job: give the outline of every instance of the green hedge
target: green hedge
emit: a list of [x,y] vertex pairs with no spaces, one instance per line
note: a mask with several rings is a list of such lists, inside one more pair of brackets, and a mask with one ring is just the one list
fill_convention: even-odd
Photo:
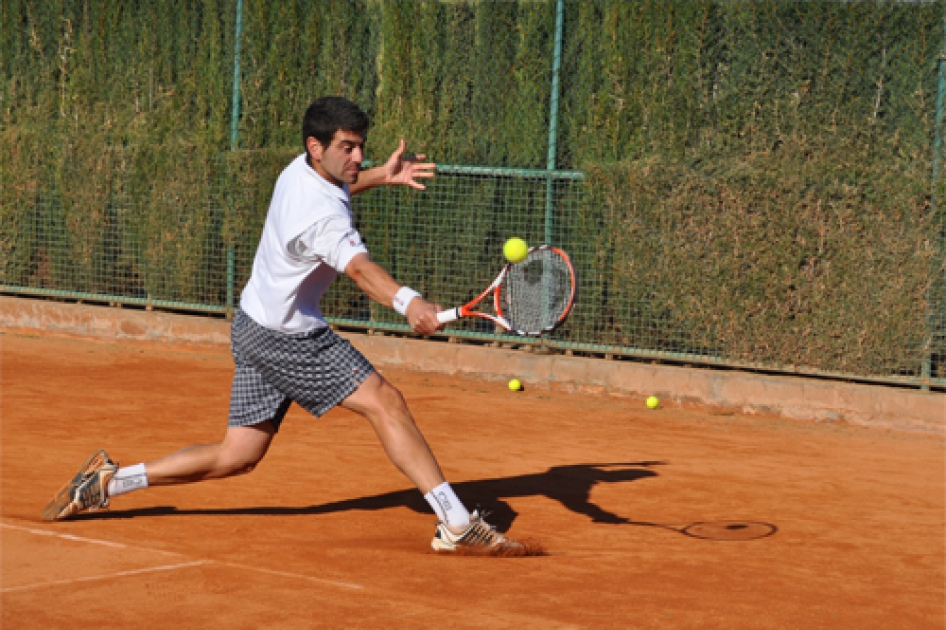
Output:
[[[555,184],[555,239],[573,253],[582,275],[581,302],[558,340],[720,357],[735,361],[834,370],[863,375],[918,374],[931,356],[934,376],[946,377],[943,198],[934,207],[931,187],[938,58],[943,49],[943,7],[941,2],[671,2],[616,0],[566,1],[556,166],[584,170],[585,184]],[[555,1],[244,1],[239,149],[229,152],[236,3],[231,0],[153,0],[122,4],[100,0],[9,0],[0,5],[0,266],[3,284],[222,305],[231,272],[239,288],[247,276],[275,177],[300,149],[299,124],[304,107],[317,95],[343,94],[359,102],[373,119],[368,156],[382,160],[400,137],[441,163],[534,168],[547,164]],[[374,255],[405,281],[448,304],[493,277],[500,243],[511,234],[540,241],[547,198],[544,180],[441,175],[427,193],[375,190],[358,201],[358,220]],[[340,318],[398,321],[342,281],[327,299],[326,311]]]

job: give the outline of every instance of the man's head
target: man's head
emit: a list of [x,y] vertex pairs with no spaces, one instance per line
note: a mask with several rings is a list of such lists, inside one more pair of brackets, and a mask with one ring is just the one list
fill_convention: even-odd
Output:
[[341,97],[322,97],[313,102],[305,113],[302,126],[303,139],[309,164],[321,175],[339,187],[344,183],[352,184],[357,181],[360,165],[363,159],[363,149],[369,124],[368,116],[355,104]]

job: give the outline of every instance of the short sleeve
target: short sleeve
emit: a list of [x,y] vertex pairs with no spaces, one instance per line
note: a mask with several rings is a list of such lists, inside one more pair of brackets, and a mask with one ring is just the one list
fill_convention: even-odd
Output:
[[298,236],[290,240],[287,246],[289,254],[296,259],[323,262],[342,274],[354,256],[360,253],[368,253],[359,233],[354,227],[348,217],[333,215],[312,224]]

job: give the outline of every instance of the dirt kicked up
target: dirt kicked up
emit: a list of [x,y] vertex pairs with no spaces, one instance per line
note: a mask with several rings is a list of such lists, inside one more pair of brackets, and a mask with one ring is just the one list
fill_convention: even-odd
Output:
[[293,407],[263,463],[247,476],[186,486],[153,488],[114,499],[110,510],[55,524],[38,520],[43,505],[94,449],[103,448],[122,465],[148,461],[190,444],[219,440],[225,430],[232,364],[227,351],[153,347],[7,333],[2,335],[2,627],[70,627],[100,619],[112,627],[287,628],[333,627],[494,628],[944,628],[944,440],[937,436],[675,408],[648,410],[642,400],[547,391],[534,387],[511,393],[504,384],[382,369],[384,376],[401,389],[458,494],[472,509],[478,502],[513,537],[534,541],[547,555],[513,558],[440,556],[429,550],[435,521],[422,497],[386,459],[367,421],[339,408],[318,420]]

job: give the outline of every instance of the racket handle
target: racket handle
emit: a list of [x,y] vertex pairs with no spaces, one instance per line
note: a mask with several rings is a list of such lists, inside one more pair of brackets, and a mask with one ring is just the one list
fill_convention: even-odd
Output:
[[439,312],[436,317],[441,324],[445,324],[456,320],[460,318],[460,308],[453,308],[448,310]]

